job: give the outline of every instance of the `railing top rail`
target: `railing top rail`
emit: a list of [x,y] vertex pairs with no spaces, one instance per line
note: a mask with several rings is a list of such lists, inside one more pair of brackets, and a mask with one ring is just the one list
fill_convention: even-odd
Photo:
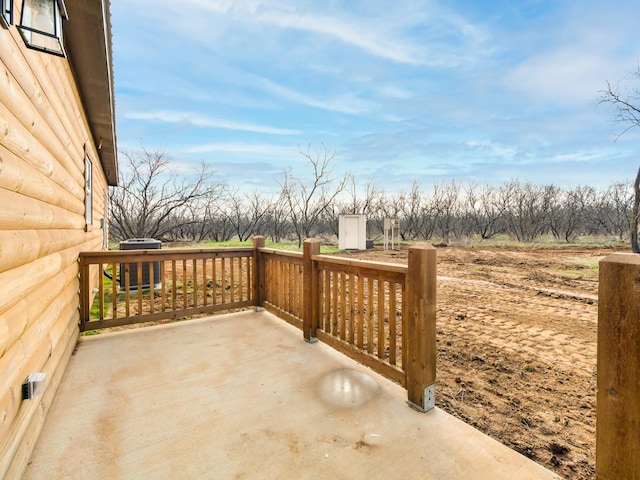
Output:
[[240,247],[238,248],[191,249],[187,248],[173,249],[151,249],[98,251],[80,252],[79,257],[87,263],[102,263],[119,262],[120,260],[133,262],[134,261],[173,260],[200,258],[235,257],[248,257],[253,254],[254,249],[250,247]]
[[385,272],[405,274],[409,271],[407,265],[373,261],[358,260],[328,255],[312,255],[312,260],[316,261],[320,264],[325,264],[342,265],[355,268],[377,270]]
[[285,256],[290,257],[303,258],[303,253],[294,251],[282,250],[271,248],[262,247],[258,249],[261,253],[276,255]]

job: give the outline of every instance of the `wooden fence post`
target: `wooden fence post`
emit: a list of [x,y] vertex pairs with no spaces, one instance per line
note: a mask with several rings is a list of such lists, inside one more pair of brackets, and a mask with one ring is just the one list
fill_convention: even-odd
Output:
[[403,316],[407,338],[406,345],[406,384],[409,405],[420,411],[425,412],[435,407],[436,349],[436,276],[437,259],[436,250],[432,245],[422,244],[417,244],[409,248],[406,292]]
[[317,239],[306,239],[303,243],[303,335],[306,341],[312,343],[317,341],[316,332],[318,317],[318,280],[316,266],[315,262],[312,260],[312,256],[320,253],[321,242]]
[[626,479],[640,479],[640,255],[619,253],[605,257],[599,264],[599,289],[598,312],[596,449],[596,478],[601,480]]
[[253,244],[254,252],[253,256],[254,260],[253,265],[254,269],[253,284],[253,293],[254,303],[258,310],[259,309],[263,308],[265,283],[265,272],[264,257],[258,249],[265,247],[265,236],[255,236],[253,239]]

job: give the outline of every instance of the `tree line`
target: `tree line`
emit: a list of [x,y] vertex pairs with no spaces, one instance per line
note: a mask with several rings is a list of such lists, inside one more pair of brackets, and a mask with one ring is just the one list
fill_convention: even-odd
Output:
[[634,195],[632,182],[616,182],[602,189],[586,185],[564,188],[551,184],[540,185],[513,179],[498,185],[473,182],[443,181],[424,186],[415,181],[404,191],[388,194],[370,179],[361,185],[353,175],[336,176],[333,171],[334,153],[322,144],[318,149],[300,149],[309,171],[303,176],[296,176],[291,169],[286,170],[270,190],[243,190],[236,186],[216,182],[214,173],[203,164],[191,176],[180,175],[172,169],[170,159],[166,152],[144,150],[138,154],[122,153],[123,165],[119,187],[112,188],[110,207],[110,234],[113,241],[135,238],[153,238],[167,242],[227,241],[233,239],[244,241],[256,235],[263,235],[276,242],[294,240],[300,244],[305,238],[316,237],[334,243],[338,235],[338,223],[340,214],[364,214],[368,218],[368,238],[379,239],[384,235],[384,218],[399,220],[398,235],[404,241],[426,240],[447,243],[471,239],[486,240],[503,234],[519,242],[531,242],[548,235],[561,242],[572,242],[582,236],[602,236],[624,240],[629,237]]

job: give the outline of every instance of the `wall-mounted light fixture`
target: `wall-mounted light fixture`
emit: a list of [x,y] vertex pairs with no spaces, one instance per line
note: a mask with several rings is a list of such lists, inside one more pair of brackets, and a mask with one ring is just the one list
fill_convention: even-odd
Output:
[[68,19],[67,11],[63,0],[23,0],[20,21],[18,28],[24,40],[27,47],[41,51],[64,57],[65,53],[62,42],[62,19]]
[[13,24],[13,0],[0,0],[0,5],[1,9],[0,14],[0,24],[6,28]]
[[35,372],[30,374],[22,385],[22,400],[28,400],[32,399],[37,395],[38,395],[44,391],[46,384],[46,373],[42,372]]

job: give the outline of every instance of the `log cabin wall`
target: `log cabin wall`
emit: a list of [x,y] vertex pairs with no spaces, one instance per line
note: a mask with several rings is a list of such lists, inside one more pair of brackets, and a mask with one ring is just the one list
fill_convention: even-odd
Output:
[[[108,196],[108,184],[113,184],[113,170],[109,181],[104,171],[102,153],[96,143],[96,130],[86,109],[86,99],[78,87],[78,78],[82,75],[69,57],[63,58],[27,48],[15,25],[19,20],[21,2],[14,1],[14,25],[0,28],[0,478],[19,478],[26,465],[68,361],[76,345],[79,330],[78,255],[80,251],[102,250],[103,246],[103,224]],[[22,400],[22,384],[32,372],[46,372],[46,381],[44,390],[32,400]],[[103,18],[104,0],[68,1],[67,6],[82,4],[82,8],[97,9],[93,17]],[[87,192],[85,179],[87,160],[91,163],[91,220],[87,225],[85,209]],[[107,61],[110,65],[110,35],[108,40]],[[69,19],[64,28],[74,21],[70,7]],[[115,134],[108,147],[115,147]],[[107,115],[113,121],[112,110]],[[77,15],[77,23],[84,17]]]

